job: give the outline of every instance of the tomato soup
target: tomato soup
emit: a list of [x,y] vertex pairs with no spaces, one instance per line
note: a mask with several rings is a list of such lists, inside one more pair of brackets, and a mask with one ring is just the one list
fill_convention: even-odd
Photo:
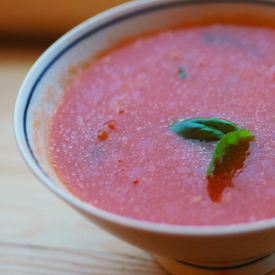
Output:
[[[169,30],[146,37],[140,38],[105,54],[92,62],[68,83],[54,113],[49,127],[48,144],[49,155],[59,177],[73,194],[81,200],[101,209],[123,216],[151,222],[182,225],[214,225],[244,223],[275,217],[275,52],[275,31],[271,29],[229,25],[207,26]],[[206,176],[206,171],[211,160],[217,142],[186,140],[174,133],[169,127],[176,119],[205,118],[213,117],[230,121],[254,134],[254,138],[235,172],[219,185],[211,183]],[[240,158],[238,149],[234,154],[236,159]]]

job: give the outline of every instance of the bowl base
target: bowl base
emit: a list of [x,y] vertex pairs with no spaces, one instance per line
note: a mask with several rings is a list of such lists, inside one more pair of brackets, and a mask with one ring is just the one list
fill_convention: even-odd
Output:
[[252,261],[242,264],[230,266],[216,267],[205,266],[192,264],[166,258],[161,256],[155,255],[154,256],[161,266],[169,272],[174,275],[222,275],[220,274],[229,275],[262,275],[266,274],[271,271],[275,268],[275,253],[271,254]]

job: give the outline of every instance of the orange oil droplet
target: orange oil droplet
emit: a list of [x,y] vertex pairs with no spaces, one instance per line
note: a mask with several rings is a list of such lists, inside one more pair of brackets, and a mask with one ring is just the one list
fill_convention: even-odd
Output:
[[198,64],[199,67],[203,67],[204,66],[204,62],[202,61],[201,60]]
[[116,127],[116,121],[114,120],[110,120],[112,121],[109,121],[103,124],[104,127],[109,127],[111,129],[115,129]]
[[98,132],[98,139],[100,140],[104,140],[108,138],[108,133],[106,131],[102,130],[101,130],[99,131]]
[[124,110],[119,110],[119,114],[121,114],[125,112]]

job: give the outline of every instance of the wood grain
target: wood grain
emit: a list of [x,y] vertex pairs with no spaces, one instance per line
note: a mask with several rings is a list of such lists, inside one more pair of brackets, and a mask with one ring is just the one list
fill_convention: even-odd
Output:
[[159,267],[150,259],[146,259],[137,257],[114,253],[101,252],[90,250],[67,249],[55,247],[28,245],[23,245],[0,242],[0,270],[1,274],[13,274],[10,272],[17,272],[17,274],[24,274],[24,273],[37,275],[44,274],[72,275],[77,274],[82,275],[86,274],[101,275],[110,274],[114,275],[143,274],[167,274],[161,271]]

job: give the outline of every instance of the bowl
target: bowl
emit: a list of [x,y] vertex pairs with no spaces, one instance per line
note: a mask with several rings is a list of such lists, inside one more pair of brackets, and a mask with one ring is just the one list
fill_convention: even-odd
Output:
[[202,24],[225,23],[233,23],[275,27],[275,3],[271,1],[244,0],[228,1],[213,1],[147,0],[129,2],[102,13],[77,26],[59,39],[38,59],[27,75],[21,87],[16,101],[14,115],[14,130],[18,146],[26,162],[38,179],[58,196],[87,218],[115,236],[129,243],[154,254],[161,264],[174,274],[264,274],[275,268],[275,218],[261,221],[241,224],[214,226],[183,226],[153,223],[124,217],[104,211],[81,201],[68,191],[57,175],[48,157],[46,141],[47,127],[52,113],[67,81],[77,73],[94,56],[115,46],[126,38],[137,37],[142,34],[180,25],[191,26]]

